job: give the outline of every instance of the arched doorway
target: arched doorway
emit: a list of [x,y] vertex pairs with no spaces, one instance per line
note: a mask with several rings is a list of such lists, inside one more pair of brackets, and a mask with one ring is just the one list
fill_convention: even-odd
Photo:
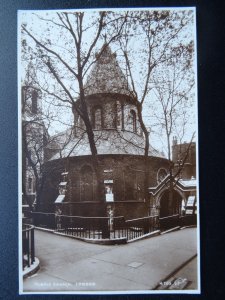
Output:
[[179,215],[181,214],[182,204],[182,198],[180,194],[175,190],[172,191],[172,200],[171,204],[169,203],[170,195],[169,196],[170,192],[171,191],[167,190],[162,194],[160,201],[160,216],[161,218],[172,215],[179,214]]

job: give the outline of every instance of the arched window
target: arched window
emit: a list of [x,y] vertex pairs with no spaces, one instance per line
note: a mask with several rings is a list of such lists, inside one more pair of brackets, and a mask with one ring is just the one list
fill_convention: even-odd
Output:
[[37,103],[38,95],[37,91],[33,90],[35,91],[32,91],[32,105],[31,110],[33,114],[37,114]]
[[83,166],[80,172],[80,179],[81,197],[81,201],[92,201],[93,199],[93,171],[91,167],[86,165],[84,166]]
[[28,180],[28,190],[29,192],[33,192],[32,185],[33,185],[33,181],[32,177],[29,177]]
[[164,168],[160,168],[157,173],[157,181],[159,184],[162,180],[163,182],[163,180],[168,174],[167,170]]
[[101,129],[103,127],[102,124],[102,108],[100,106],[96,106],[95,108],[94,106],[93,113],[93,128],[96,129]]
[[131,123],[132,127],[132,131],[135,132],[137,131],[136,116],[136,112],[133,110],[131,110],[130,113]]
[[124,181],[125,187],[125,200],[135,200],[137,199],[137,195],[136,186],[137,186],[136,181],[136,173],[133,171],[127,171],[125,172],[124,173],[124,177],[125,183]]
[[27,102],[26,104],[27,100],[27,90],[26,86],[23,86],[22,89],[22,113],[25,113]]

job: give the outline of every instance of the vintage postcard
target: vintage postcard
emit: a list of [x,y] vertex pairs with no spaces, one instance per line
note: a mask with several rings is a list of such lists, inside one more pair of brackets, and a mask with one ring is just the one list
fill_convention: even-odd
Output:
[[19,154],[19,294],[125,294],[200,293],[198,148],[196,10],[192,7],[172,7],[168,8],[98,9],[74,10],[18,10],[18,52]]

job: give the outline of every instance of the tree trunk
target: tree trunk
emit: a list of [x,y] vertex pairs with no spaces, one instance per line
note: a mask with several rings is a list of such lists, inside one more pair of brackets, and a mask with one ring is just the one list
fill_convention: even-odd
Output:
[[[80,107],[82,114],[82,118],[84,122],[86,129],[92,157],[91,156],[92,162],[92,163],[96,177],[97,185],[97,194],[98,200],[100,200],[103,204],[104,202],[104,191],[103,180],[100,168],[100,165],[98,157],[97,148],[95,142],[93,130],[89,115],[88,116],[88,111],[85,99],[83,84],[83,80],[79,80],[80,98]],[[106,209],[104,209],[104,213],[106,216]],[[78,78],[82,78],[81,74]]]
[[[150,148],[149,139],[149,133],[144,123],[142,115],[142,106],[137,100],[137,107],[138,117],[141,127],[141,128],[143,131],[145,139],[144,158],[145,163],[144,164],[145,177],[144,180],[144,200],[147,201],[148,201],[149,197],[148,186],[149,188],[149,173],[150,171],[148,162],[149,154],[149,146]],[[150,214],[151,214],[150,210],[149,213]]]

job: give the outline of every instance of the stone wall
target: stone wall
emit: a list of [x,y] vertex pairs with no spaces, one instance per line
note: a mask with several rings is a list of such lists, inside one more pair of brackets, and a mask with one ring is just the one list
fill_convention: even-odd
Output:
[[[114,216],[123,216],[127,219],[147,216],[149,213],[149,199],[144,199],[144,194],[145,164],[143,156],[125,155],[100,155],[99,159],[102,181],[113,180],[113,188],[114,202],[107,203],[99,199],[97,193],[97,183],[95,175],[92,168],[91,160],[91,156],[84,156],[67,158],[48,162],[45,166],[46,172],[46,178],[40,201],[39,210],[46,211],[54,211],[55,207],[54,203],[58,195],[58,184],[62,181],[61,174],[64,170],[68,171],[68,182],[66,195],[63,206],[64,208],[64,213],[68,214],[84,216],[95,216],[106,215],[106,206],[111,205],[114,211]],[[157,170],[162,167],[168,168],[168,160],[161,158],[149,157],[148,162],[149,176],[148,180],[149,186],[157,185]]]
[[[94,129],[100,129],[95,127],[95,113],[96,109],[101,109],[101,129],[110,129],[125,130],[134,132],[132,119],[133,119],[131,112],[135,113],[136,123],[136,128],[135,133],[141,135],[142,131],[138,120],[137,113],[137,109],[133,102],[131,98],[126,95],[114,94],[98,94],[96,95],[86,96],[86,101],[89,115],[92,125]],[[75,130],[78,135],[83,130],[85,130],[85,126],[83,122],[76,111],[74,109],[74,118]],[[79,106],[79,99],[75,105]]]

